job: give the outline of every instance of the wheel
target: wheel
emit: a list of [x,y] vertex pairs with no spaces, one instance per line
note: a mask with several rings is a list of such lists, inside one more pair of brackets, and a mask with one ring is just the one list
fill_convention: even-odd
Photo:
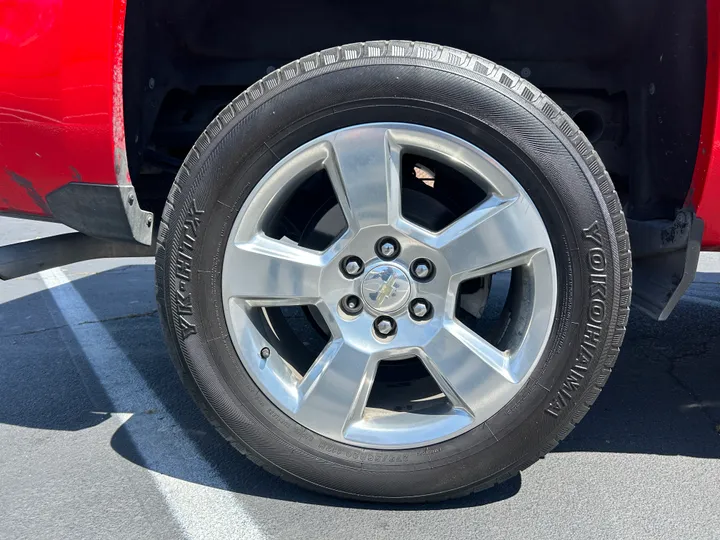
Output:
[[313,490],[353,499],[415,502],[446,499],[483,489],[510,478],[552,449],[586,413],[606,381],[617,356],[627,322],[631,276],[629,242],[618,197],[600,159],[577,127],[545,94],[511,72],[475,55],[429,44],[393,41],[346,45],[310,55],[267,76],[230,103],[207,128],[188,155],[171,189],[160,227],[157,252],[157,294],[166,337],[183,382],[213,424],[241,452],[272,473]]

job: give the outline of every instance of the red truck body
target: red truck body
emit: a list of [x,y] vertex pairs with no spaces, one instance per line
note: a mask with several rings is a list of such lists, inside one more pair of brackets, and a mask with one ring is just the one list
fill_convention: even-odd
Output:
[[45,200],[47,194],[70,182],[85,182],[97,184],[122,184],[130,181],[127,173],[124,137],[122,91],[122,59],[126,0],[8,0],[0,4],[0,212],[39,218],[52,218]]
[[[127,0],[5,0],[0,7],[0,213],[42,219],[52,219],[52,213],[45,200],[48,194],[69,183],[85,183],[115,185],[129,184],[123,119],[122,74],[124,26]],[[720,0],[708,0],[708,43],[706,89],[700,141],[692,184],[686,203],[704,220],[703,249],[720,249]]]
[[720,81],[720,3],[716,0],[708,0],[708,45],[705,98],[698,155],[688,202],[705,222],[705,226],[702,245],[706,249],[720,249]]

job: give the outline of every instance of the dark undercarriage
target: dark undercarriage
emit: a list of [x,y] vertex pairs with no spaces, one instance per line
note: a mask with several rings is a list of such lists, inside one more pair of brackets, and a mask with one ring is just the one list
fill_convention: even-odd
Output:
[[158,0],[129,0],[126,27],[124,81],[127,140],[132,178],[146,207],[154,208],[163,200],[172,177],[190,146],[218,111],[245,88],[276,67],[317,50],[350,42],[378,39],[414,39],[452,46],[486,57],[514,70],[552,96],[574,119],[595,146],[611,174],[629,219],[673,219],[689,189],[697,149],[703,100],[706,57],[705,3],[680,0],[611,0],[539,2],[524,0],[392,3],[382,2],[356,4],[318,0],[269,4],[220,0],[180,0],[170,3]]

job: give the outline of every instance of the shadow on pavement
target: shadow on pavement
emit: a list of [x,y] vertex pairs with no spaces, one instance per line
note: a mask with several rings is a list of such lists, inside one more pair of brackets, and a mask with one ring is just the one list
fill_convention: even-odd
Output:
[[[347,502],[312,494],[278,480],[238,454],[210,426],[183,389],[167,354],[154,304],[153,268],[149,265],[131,265],[73,280],[73,285],[97,318],[80,324],[101,324],[116,344],[120,358],[137,377],[125,382],[122,369],[109,383],[116,385],[112,399],[98,377],[68,328],[50,293],[43,291],[0,304],[0,423],[50,430],[82,430],[107,420],[114,413],[133,413],[111,438],[112,448],[135,464],[184,480],[253,495],[323,505],[380,507]],[[657,323],[637,314],[632,317],[625,344],[614,373],[589,415],[555,452],[611,452],[680,455],[702,458],[720,458],[720,367],[718,328],[720,321],[719,274],[705,274],[703,282],[695,284],[668,323]],[[445,508],[485,505],[512,497],[521,489],[520,476],[475,496],[431,506]],[[206,468],[195,466],[200,459],[210,464],[215,474],[205,475]],[[393,507],[400,510],[429,509],[430,504]],[[192,441],[190,445],[173,444],[180,439]]]

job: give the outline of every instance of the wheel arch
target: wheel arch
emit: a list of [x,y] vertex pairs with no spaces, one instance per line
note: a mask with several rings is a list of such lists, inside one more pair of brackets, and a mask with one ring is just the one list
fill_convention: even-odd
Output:
[[[540,6],[526,0],[513,0],[491,11],[471,1],[457,0],[450,11],[431,5],[407,14],[398,7],[392,17],[372,18],[342,6],[330,11],[317,9],[312,2],[291,6],[279,13],[270,13],[264,6],[215,1],[181,0],[171,6],[157,0],[129,0],[125,44],[125,110],[130,170],[143,204],[158,214],[184,154],[224,105],[270,70],[307,53],[354,40],[405,37],[451,45],[490,58],[524,76],[559,103],[593,142],[610,172],[630,223],[631,239],[638,252],[648,252],[644,233],[633,233],[650,227],[672,229],[690,192],[699,141],[707,61],[707,18],[712,2],[689,5],[679,0],[628,2],[563,2]],[[648,272],[636,275],[638,290],[658,277],[661,265],[648,265]],[[674,288],[648,295],[664,306],[653,316],[660,316],[667,304],[660,298],[673,296]],[[675,264],[669,283],[686,274]],[[274,39],[274,31],[283,33],[283,40]],[[679,247],[685,254],[687,242]]]

